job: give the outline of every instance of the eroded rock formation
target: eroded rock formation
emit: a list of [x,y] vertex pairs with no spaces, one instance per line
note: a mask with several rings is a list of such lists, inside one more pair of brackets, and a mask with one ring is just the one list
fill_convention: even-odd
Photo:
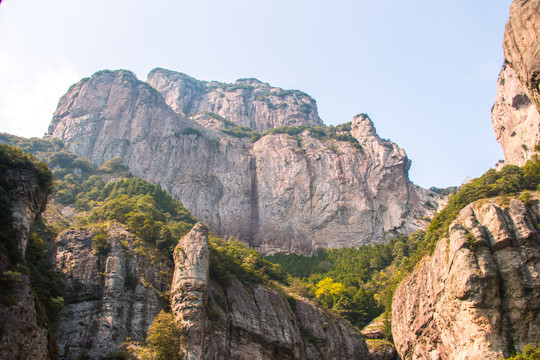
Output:
[[[60,315],[56,335],[62,359],[71,359],[87,356],[93,359],[98,359],[122,349],[123,344],[128,337],[133,341],[145,341],[146,333],[154,318],[166,306],[168,299],[163,295],[162,299],[157,295],[166,293],[171,281],[171,266],[157,251],[150,248],[123,228],[119,226],[98,232],[94,230],[78,229],[69,229],[58,235],[56,242],[55,263],[64,278],[66,303]],[[96,250],[94,238],[99,234],[106,243],[100,250]]]
[[[207,233],[205,227],[199,224],[178,244],[175,257],[175,274],[172,286],[172,310],[186,334],[184,351],[188,359],[223,360],[227,359],[250,360],[266,360],[307,359],[314,360],[369,359],[365,343],[351,326],[341,318],[323,311],[305,299],[293,298],[280,290],[270,288],[261,284],[249,286],[244,285],[235,279],[229,285],[224,287],[208,279],[209,258]],[[190,298],[189,304],[181,300]]]
[[[228,135],[176,113],[167,103],[177,110],[186,106],[182,90],[190,100],[195,86],[184,75],[157,70],[150,74],[150,82],[164,93],[165,98],[148,84],[138,81],[132,73],[125,71],[101,72],[72,86],[60,101],[49,130],[49,136],[60,139],[77,155],[86,157],[99,164],[119,155],[133,173],[149,181],[160,184],[187,207],[194,216],[209,225],[210,229],[225,238],[235,237],[265,254],[276,252],[293,252],[310,254],[318,247],[358,246],[362,244],[383,242],[399,233],[409,233],[427,224],[421,219],[434,214],[439,202],[437,195],[414,185],[407,179],[410,163],[404,151],[392,142],[378,138],[371,120],[365,114],[355,117],[351,126],[344,134],[358,140],[359,147],[350,142],[314,136],[308,131],[294,137],[284,134],[266,135],[254,143]],[[318,117],[295,117],[294,112],[286,116],[297,119],[297,124],[318,124]],[[277,90],[250,80],[255,92],[264,90],[274,94]],[[211,86],[206,82],[205,104],[218,104],[210,101]],[[295,92],[283,94],[283,99],[303,97]],[[261,119],[270,117],[267,113],[257,113]],[[243,119],[228,115],[233,120],[242,123]]]
[[491,199],[472,203],[462,210],[457,220],[450,226],[448,238],[440,240],[433,255],[423,260],[414,271],[397,289],[392,304],[392,331],[396,347],[401,357],[408,359],[498,359],[515,351],[521,351],[526,344],[537,343],[540,339],[540,238],[537,228],[540,211],[537,193],[527,205],[518,200]]
[[505,64],[499,76],[497,91],[497,95],[492,112],[492,121],[497,141],[501,144],[505,159],[505,163],[514,165],[523,166],[531,157],[535,152],[534,149],[540,140],[540,114],[537,107],[533,104],[524,89],[515,71],[510,65]]
[[506,164],[523,165],[535,153],[534,149],[540,139],[540,97],[539,93],[540,71],[540,28],[538,24],[540,20],[540,0],[517,0],[512,3],[510,11],[510,18],[506,25],[503,48],[504,48],[505,63],[500,73],[497,90],[497,95],[492,112],[492,121],[497,140],[502,146]]

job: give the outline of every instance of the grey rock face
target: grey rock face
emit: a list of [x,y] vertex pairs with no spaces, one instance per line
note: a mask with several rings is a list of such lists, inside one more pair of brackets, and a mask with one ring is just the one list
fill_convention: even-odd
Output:
[[497,95],[492,112],[492,121],[497,141],[501,144],[505,159],[505,163],[522,166],[535,154],[534,147],[540,140],[540,114],[537,108],[531,101],[524,89],[515,71],[507,64],[505,64],[499,76],[497,91]]
[[170,265],[157,254],[120,226],[107,230],[107,240],[111,250],[105,254],[97,254],[94,248],[94,232],[90,230],[74,229],[65,231],[57,236],[55,258],[56,266],[62,274],[65,284],[66,304],[61,313],[56,333],[61,359],[73,359],[83,355],[97,359],[120,349],[128,337],[135,341],[145,341],[147,330],[154,318],[163,308],[167,301],[158,297],[157,292],[166,292],[171,280]]
[[440,240],[433,255],[423,260],[415,270],[397,289],[392,304],[392,329],[395,345],[401,357],[408,359],[498,359],[515,350],[521,351],[525,345],[540,342],[540,237],[536,228],[539,220],[538,195],[536,193],[533,207],[529,208],[515,198],[507,205],[498,204],[496,199],[472,203],[462,210],[457,220],[450,226],[449,238]]
[[232,84],[200,81],[181,73],[163,69],[155,69],[148,74],[148,83],[164,95],[166,103],[176,112],[182,115],[192,117],[206,112],[219,115],[226,120],[242,126],[248,126],[255,130],[263,131],[268,129],[285,125],[293,126],[302,125],[322,126],[323,122],[318,115],[316,103],[310,96],[297,90],[285,90],[273,87],[256,79],[241,79]]
[[[262,285],[246,286],[234,279],[226,289],[208,279],[208,242],[206,230],[200,225],[196,225],[193,230],[180,241],[175,258],[175,273],[172,289],[172,307],[173,313],[186,333],[184,350],[189,359],[221,360],[229,359],[246,360],[263,360],[308,359],[312,360],[365,359],[369,357],[365,343],[345,320],[325,313],[303,298],[294,300],[296,307],[292,309],[284,294]],[[188,302],[179,300],[189,298]]]
[[[0,303],[0,358],[7,360],[24,359],[28,358],[42,360],[51,359],[48,347],[48,327],[39,319],[36,307],[36,299],[30,284],[29,276],[25,273],[19,273],[13,289],[15,298],[12,304]],[[16,231],[16,242],[19,254],[17,259],[11,259],[3,251],[0,255],[0,275],[5,276],[4,271],[8,269],[9,264],[22,267],[30,228],[38,215],[45,210],[47,196],[45,189],[41,188],[34,173],[24,170],[9,170],[0,175],[2,184],[12,198],[11,211],[14,227]],[[8,290],[3,288],[0,291],[5,292]]]
[[[61,99],[49,130],[49,136],[60,139],[75,153],[100,164],[118,155],[133,173],[153,183],[159,183],[175,198],[181,200],[195,217],[208,224],[210,229],[222,237],[235,237],[265,254],[276,252],[293,252],[310,254],[318,247],[358,246],[362,244],[382,242],[399,233],[409,233],[425,225],[424,217],[433,215],[439,203],[437,195],[411,184],[407,176],[410,163],[404,151],[391,142],[379,138],[370,119],[362,115],[353,120],[350,134],[359,140],[362,150],[355,148],[350,142],[316,138],[307,132],[295,138],[282,134],[264,136],[254,144],[202,126],[194,121],[174,112],[158,92],[126,71],[110,72],[99,73],[73,86]],[[149,77],[157,82],[161,79],[159,71]]]

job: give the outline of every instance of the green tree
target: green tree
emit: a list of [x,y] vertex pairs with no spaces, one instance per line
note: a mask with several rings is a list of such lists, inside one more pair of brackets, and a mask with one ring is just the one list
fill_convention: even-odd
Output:
[[155,318],[147,333],[146,343],[146,353],[149,359],[156,360],[179,360],[183,359],[183,355],[181,352],[182,333],[176,324],[172,314],[162,310]]

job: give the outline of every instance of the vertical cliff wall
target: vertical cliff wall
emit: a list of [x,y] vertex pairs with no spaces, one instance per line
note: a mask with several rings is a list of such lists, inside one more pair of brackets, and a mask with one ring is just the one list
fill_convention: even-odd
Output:
[[[61,359],[71,359],[87,357],[98,359],[123,349],[123,343],[129,339],[133,341],[145,341],[147,330],[154,318],[167,304],[168,300],[164,294],[168,292],[172,276],[171,269],[172,265],[163,256],[120,226],[116,226],[109,229],[69,229],[58,235],[54,257],[57,269],[61,272],[65,286],[65,305],[60,314],[56,333]],[[100,235],[103,244],[101,250],[96,248],[94,239]]]
[[505,62],[498,80],[497,95],[492,112],[492,121],[497,140],[501,144],[505,158],[506,164],[523,165],[535,153],[534,149],[540,139],[540,97],[539,93],[540,71],[540,29],[537,25],[540,21],[540,1],[534,0],[517,0],[512,3],[510,11],[510,18],[505,29],[503,49],[504,49]]
[[540,238],[537,228],[539,220],[538,193],[528,206],[514,198],[506,205],[502,199],[493,199],[472,203],[462,210],[458,218],[450,227],[449,236],[439,241],[433,255],[423,260],[396,290],[392,305],[392,331],[396,347],[401,357],[408,359],[497,359],[523,349],[524,345],[540,342],[540,334]]
[[0,202],[3,208],[8,213],[2,213],[2,217],[0,256],[0,281],[2,294],[0,298],[0,358],[5,360],[24,359],[50,359],[55,357],[55,348],[53,343],[49,344],[49,326],[38,308],[37,299],[31,285],[28,270],[25,265],[25,253],[29,237],[29,231],[35,220],[45,209],[48,191],[40,182],[35,170],[9,168],[3,167],[5,159],[1,153],[2,163],[0,167]]
[[[151,73],[150,80],[166,97],[147,84],[137,80],[133,74],[125,71],[101,72],[72,86],[60,101],[49,129],[49,136],[61,139],[70,150],[100,164],[118,155],[134,174],[154,183],[159,183],[186,206],[195,217],[209,225],[210,229],[225,238],[235,237],[263,253],[290,252],[310,254],[318,247],[358,246],[362,244],[383,242],[396,235],[414,231],[426,224],[422,219],[436,212],[439,201],[437,195],[414,185],[407,179],[410,162],[403,150],[393,143],[379,138],[371,120],[365,115],[356,116],[348,130],[344,130],[333,138],[316,135],[307,130],[295,136],[284,134],[265,135],[254,143],[246,139],[227,135],[211,127],[207,128],[173,110],[167,103],[178,109],[173,100],[191,94],[184,76],[159,70]],[[318,124],[313,115],[307,120],[290,113],[302,125]],[[301,96],[294,92],[283,95],[283,99]],[[264,91],[277,92],[266,85],[261,85]],[[278,104],[267,108],[277,112]],[[260,118],[268,118],[268,114],[259,112]],[[250,96],[242,99],[251,104]],[[282,116],[272,111],[273,116]]]

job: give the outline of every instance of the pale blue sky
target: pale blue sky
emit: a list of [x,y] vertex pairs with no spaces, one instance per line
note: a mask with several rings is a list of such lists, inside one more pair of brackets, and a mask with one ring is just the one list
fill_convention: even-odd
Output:
[[281,1],[233,0],[229,1],[53,0],[3,0],[0,6],[0,130],[23,136],[42,136],[46,131],[59,98],[71,84],[99,70],[124,68],[134,71],[142,81],[155,66],[183,72],[199,79],[232,82],[241,77],[255,77],[274,86],[302,90],[316,99],[321,117],[326,124],[337,124],[350,121],[355,114],[364,112],[370,115],[381,137],[391,139],[404,149],[413,163],[409,177],[423,187],[459,185],[467,177],[479,176],[502,158],[502,152],[493,135],[490,112],[495,97],[497,77],[503,60],[502,38],[511,0],[431,0]]

